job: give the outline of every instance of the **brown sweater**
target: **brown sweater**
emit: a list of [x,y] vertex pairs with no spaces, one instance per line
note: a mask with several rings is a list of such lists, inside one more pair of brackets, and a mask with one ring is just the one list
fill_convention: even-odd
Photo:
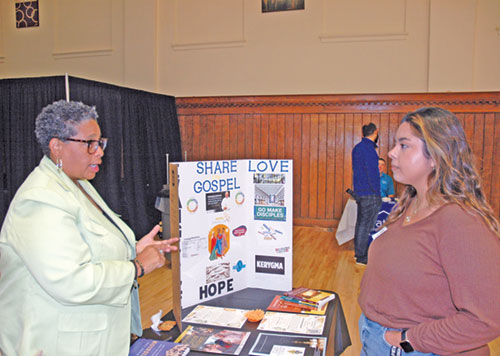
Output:
[[419,352],[443,355],[490,355],[487,343],[500,335],[500,239],[488,229],[481,218],[465,211],[455,204],[449,204],[441,207],[428,217],[405,227],[401,219],[389,226],[388,230],[377,238],[370,247],[368,257],[369,262],[362,281],[359,303],[364,314],[370,319],[390,328],[409,328],[407,335],[414,348]]

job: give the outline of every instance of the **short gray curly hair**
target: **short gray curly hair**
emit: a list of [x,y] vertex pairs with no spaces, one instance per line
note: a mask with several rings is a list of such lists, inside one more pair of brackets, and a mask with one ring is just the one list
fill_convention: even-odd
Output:
[[79,102],[60,100],[48,105],[42,109],[41,113],[37,116],[35,124],[35,133],[38,141],[43,152],[46,156],[50,156],[50,152],[49,143],[52,138],[59,138],[61,139],[71,137],[77,133],[76,126],[83,122],[90,120],[97,121],[98,115],[95,108]]

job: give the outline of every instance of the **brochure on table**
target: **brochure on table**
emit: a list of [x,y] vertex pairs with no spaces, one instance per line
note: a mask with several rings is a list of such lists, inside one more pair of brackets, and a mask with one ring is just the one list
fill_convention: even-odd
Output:
[[316,337],[276,334],[264,333],[260,333],[253,345],[249,353],[250,355],[261,356],[324,356],[327,344],[327,338],[322,336]]
[[180,249],[179,258],[181,298],[181,307],[185,308],[230,293],[247,288],[273,289],[286,291],[292,289],[292,229],[293,215],[292,188],[293,166],[291,160],[228,160],[224,161],[205,161],[177,163]]

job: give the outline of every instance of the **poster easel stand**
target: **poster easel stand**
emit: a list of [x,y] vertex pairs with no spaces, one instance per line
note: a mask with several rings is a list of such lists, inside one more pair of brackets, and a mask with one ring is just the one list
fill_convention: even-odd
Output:
[[[181,311],[181,296],[180,273],[180,241],[176,243],[178,250],[171,253],[172,265],[172,286],[173,308],[174,317],[180,331],[182,331],[182,326],[181,322],[182,318]],[[171,236],[177,237],[180,236],[179,223],[179,206],[178,181],[178,175],[177,170],[178,166],[174,164],[169,164],[170,182],[170,230]]]

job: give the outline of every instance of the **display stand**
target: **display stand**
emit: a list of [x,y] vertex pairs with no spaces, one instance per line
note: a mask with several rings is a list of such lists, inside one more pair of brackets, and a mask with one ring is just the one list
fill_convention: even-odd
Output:
[[[178,250],[171,253],[172,267],[172,285],[173,307],[173,312],[175,320],[180,330],[182,330],[181,300],[180,273],[180,263],[179,250],[180,244],[176,243]],[[179,223],[179,208],[178,184],[177,165],[173,164],[169,164],[170,182],[170,227],[171,236],[180,236]]]
[[271,288],[284,291],[290,290],[292,286],[293,254],[293,164],[291,160],[231,160],[227,161],[203,161],[170,163],[170,198],[171,234],[180,238],[178,254],[172,260],[174,291],[174,309],[183,308],[247,288]]

